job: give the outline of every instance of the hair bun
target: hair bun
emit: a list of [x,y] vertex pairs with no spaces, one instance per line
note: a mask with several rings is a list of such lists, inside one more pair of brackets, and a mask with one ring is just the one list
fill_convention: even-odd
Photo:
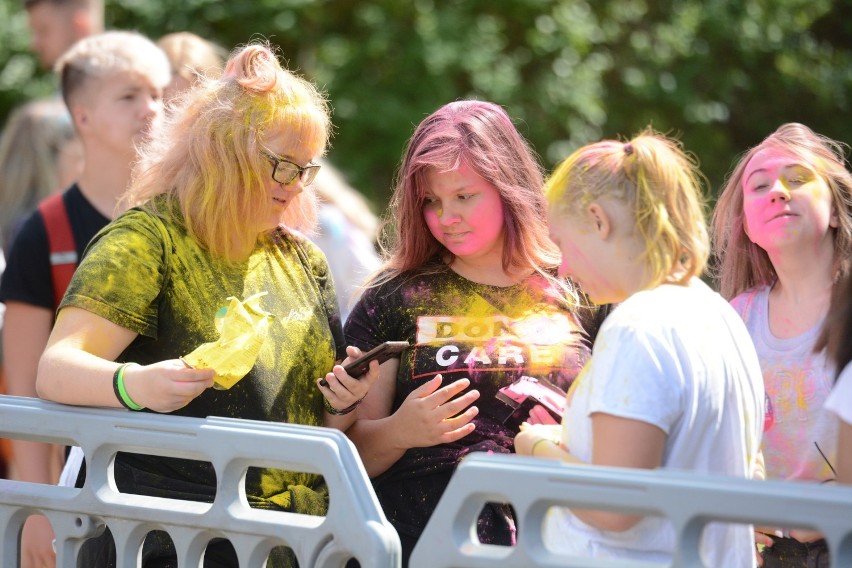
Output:
[[276,89],[279,82],[282,69],[274,55],[268,47],[257,45],[249,45],[232,57],[228,62],[223,75],[223,80],[234,80],[245,89],[258,92],[266,92]]

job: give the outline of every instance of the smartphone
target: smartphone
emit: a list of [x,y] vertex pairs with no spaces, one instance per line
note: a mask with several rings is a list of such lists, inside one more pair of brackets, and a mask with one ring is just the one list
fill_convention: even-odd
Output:
[[[380,364],[392,358],[400,356],[401,352],[410,346],[409,341],[386,341],[364,354],[359,358],[344,366],[344,370],[351,376],[355,378],[359,378],[367,372],[371,361],[377,360]],[[320,383],[324,386],[329,386],[323,378]]]

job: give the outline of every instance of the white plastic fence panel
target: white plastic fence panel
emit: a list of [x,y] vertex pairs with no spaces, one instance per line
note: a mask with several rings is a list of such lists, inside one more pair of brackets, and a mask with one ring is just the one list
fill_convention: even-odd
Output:
[[[768,526],[806,527],[822,531],[828,542],[834,567],[852,567],[852,487],[775,481],[745,480],[660,470],[655,471],[570,465],[556,461],[509,455],[470,454],[458,467],[412,555],[409,568],[579,568],[626,568],[660,566],[646,563],[571,558],[546,549],[541,536],[542,522],[550,506],[569,506],[607,511],[666,516],[674,523],[678,536],[678,546],[672,567],[704,568],[699,555],[700,535],[706,523],[721,521]],[[510,503],[518,516],[518,539],[515,547],[480,545],[475,533],[475,521],[487,502]]]
[[[201,419],[110,409],[80,408],[20,397],[0,396],[0,437],[82,446],[87,460],[87,480],[82,489],[0,480],[0,567],[18,567],[18,539],[23,522],[31,514],[45,514],[56,532],[57,567],[75,568],[77,553],[84,540],[97,534],[104,523],[111,529],[118,553],[118,568],[135,567],[139,545],[149,530],[167,531],[176,545],[180,567],[198,567],[207,543],[213,538],[228,538],[236,550],[241,568],[261,567],[272,547],[287,546],[294,550],[301,568],[342,566],[349,557],[357,558],[362,567],[397,568],[401,563],[399,537],[384,515],[354,447],[343,434],[332,429],[212,417]],[[111,464],[117,451],[196,459],[213,463],[217,476],[217,494],[214,503],[201,503],[124,494],[116,491]],[[330,506],[326,517],[250,509],[242,484],[248,467],[267,467],[323,475],[329,489]]]

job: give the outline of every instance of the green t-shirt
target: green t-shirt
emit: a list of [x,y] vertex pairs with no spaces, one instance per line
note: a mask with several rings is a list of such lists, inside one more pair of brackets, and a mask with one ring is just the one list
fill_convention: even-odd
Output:
[[[94,236],[60,307],[77,306],[139,334],[117,360],[148,364],[185,355],[203,343],[217,340],[215,315],[231,296],[242,300],[261,292],[269,292],[261,300],[261,308],[273,315],[268,334],[252,370],[229,390],[209,389],[174,414],[197,417],[217,416],[313,425],[322,425],[322,396],[314,381],[331,369],[335,361],[343,357],[344,344],[334,288],[324,255],[304,237],[279,229],[260,241],[247,260],[231,264],[210,253],[189,236],[181,222],[136,209],[125,213]],[[211,466],[203,462],[121,453],[116,463],[116,478],[120,491],[210,502],[215,494],[216,478]],[[246,490],[253,507],[276,508],[311,514],[325,514],[327,491],[318,475],[250,468]]]

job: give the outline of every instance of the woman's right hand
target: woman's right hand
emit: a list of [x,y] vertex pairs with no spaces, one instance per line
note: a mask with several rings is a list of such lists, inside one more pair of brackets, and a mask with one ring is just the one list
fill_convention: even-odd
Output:
[[165,413],[174,411],[184,407],[205,390],[213,385],[215,370],[190,368],[181,359],[172,359],[144,366],[128,365],[123,372],[125,390],[132,400],[138,404],[157,412]]
[[530,411],[526,422],[531,425],[539,424],[548,425],[560,425],[545,408],[545,407],[537,403]]
[[457,396],[471,384],[468,378],[460,379],[441,388],[443,377],[439,374],[409,394],[401,406],[394,414],[395,421],[399,421],[403,426],[398,429],[401,441],[406,448],[429,447],[458,440],[473,432],[475,425],[472,421],[478,413],[478,408],[470,405],[480,397],[479,391],[473,390]]

